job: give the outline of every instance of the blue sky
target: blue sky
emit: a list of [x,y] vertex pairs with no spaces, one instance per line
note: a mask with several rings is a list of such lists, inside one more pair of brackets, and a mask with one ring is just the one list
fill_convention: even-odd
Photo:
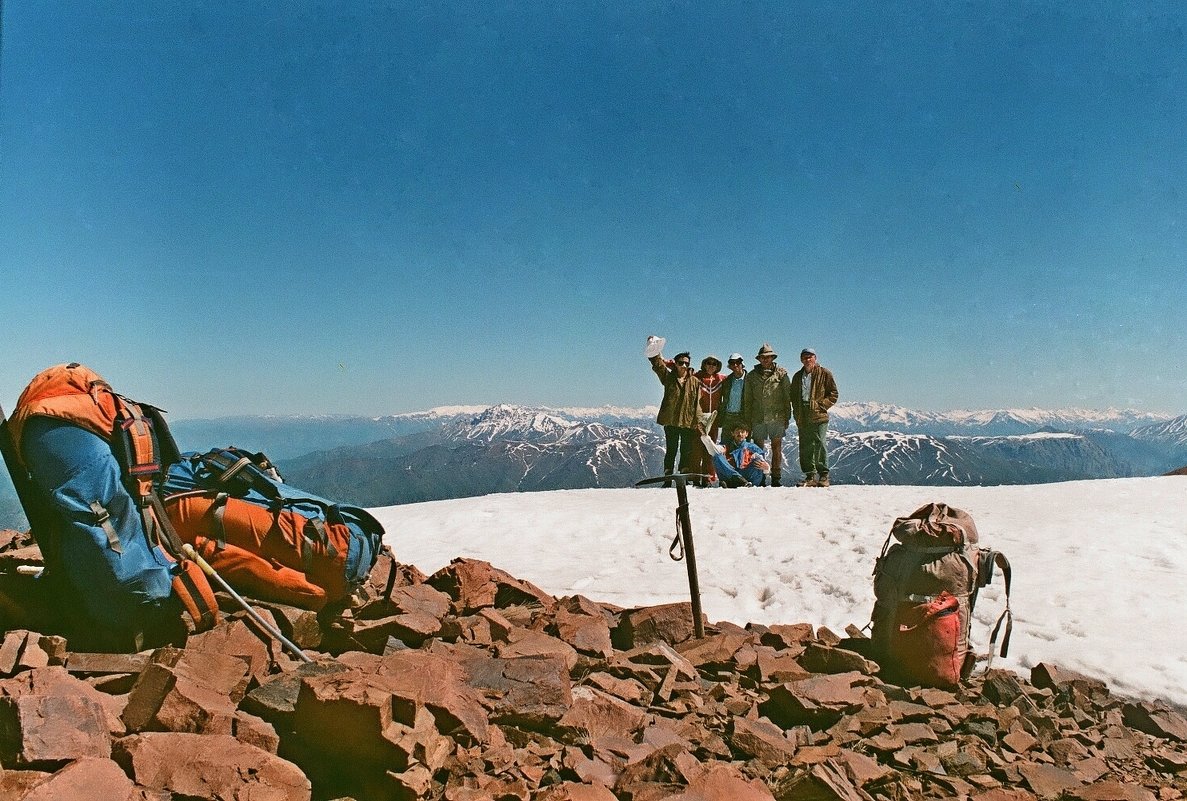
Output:
[[675,349],[751,356],[768,340],[791,367],[801,346],[815,346],[848,400],[876,400],[929,409],[1041,405],[1187,412],[1187,214],[1187,10],[1179,2],[869,3],[304,3],[57,4],[10,0],[4,4],[0,105],[0,403],[8,410],[31,375],[54,362],[83,360],[123,391],[185,417],[246,413],[392,413],[451,403],[654,404],[660,391],[641,354],[646,334],[663,334]]

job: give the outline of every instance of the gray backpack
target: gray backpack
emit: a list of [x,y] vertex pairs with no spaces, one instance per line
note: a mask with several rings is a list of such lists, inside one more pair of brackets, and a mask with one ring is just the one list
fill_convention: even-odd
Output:
[[1009,598],[1011,575],[1009,563],[1001,553],[979,547],[976,525],[968,513],[941,503],[930,503],[895,521],[874,568],[875,603],[872,615],[872,652],[889,678],[907,684],[953,687],[970,674],[976,659],[969,646],[970,623],[979,589],[991,581],[995,564],[1002,570],[1006,592],[1006,607],[990,635],[991,655],[1000,630],[1003,634],[1001,656],[1006,656],[1012,625]]

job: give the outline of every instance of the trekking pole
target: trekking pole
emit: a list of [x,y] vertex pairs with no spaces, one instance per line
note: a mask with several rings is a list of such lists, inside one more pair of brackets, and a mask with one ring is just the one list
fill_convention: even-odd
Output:
[[269,623],[250,606],[243,597],[236,592],[189,543],[182,544],[182,551],[189,558],[196,562],[205,574],[216,581],[222,589],[232,596],[232,597],[255,622],[303,662],[310,663],[314,661],[295,644],[285,637],[276,627]]
[[677,543],[681,546],[683,557],[686,563],[690,592],[694,631],[694,636],[699,639],[705,636],[691,524],[687,491],[687,480],[708,478],[701,474],[678,473],[644,479],[636,483],[635,487],[670,481],[675,483],[678,498],[677,517],[677,536],[668,552],[677,562],[682,558],[674,553]]

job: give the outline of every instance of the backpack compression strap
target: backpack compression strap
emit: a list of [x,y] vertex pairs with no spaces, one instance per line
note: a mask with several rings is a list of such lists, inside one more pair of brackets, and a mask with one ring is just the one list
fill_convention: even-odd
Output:
[[999,617],[991,634],[990,641],[990,658],[992,656],[999,632],[1004,622],[1005,626],[1000,654],[1003,658],[1007,655],[1009,642],[1012,631],[1012,613],[1010,609],[1010,592],[1012,571],[1009,562],[1002,553],[994,551],[993,556],[993,563],[1001,570],[1004,582],[1006,598],[1005,609]]

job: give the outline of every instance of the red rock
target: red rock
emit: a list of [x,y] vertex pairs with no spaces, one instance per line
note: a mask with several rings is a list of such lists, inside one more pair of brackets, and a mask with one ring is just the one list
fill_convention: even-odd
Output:
[[1153,736],[1175,740],[1181,742],[1187,742],[1187,717],[1169,709],[1147,702],[1124,704],[1123,711],[1125,724]]
[[0,645],[0,676],[10,676],[23,671],[49,666],[52,659],[44,646],[53,641],[38,633],[22,630],[14,630],[5,633]]
[[750,634],[727,633],[707,636],[698,640],[689,640],[677,646],[676,650],[693,665],[698,667],[713,665],[725,667],[731,664],[735,655],[742,647],[753,644],[756,638]]
[[534,797],[536,801],[616,801],[616,797],[608,788],[601,784],[584,784],[568,781],[541,790]]
[[1079,801],[1155,801],[1156,795],[1146,788],[1135,784],[1124,784],[1115,780],[1108,780],[1099,782],[1071,791],[1070,796]]
[[1030,679],[1034,687],[1041,689],[1048,689],[1057,690],[1067,687],[1074,687],[1087,694],[1099,693],[1108,694],[1107,685],[1102,681],[1088,677],[1082,674],[1047,663],[1039,663],[1032,668]]
[[764,783],[757,779],[748,779],[734,765],[717,763],[711,766],[689,782],[686,791],[670,797],[670,801],[774,801],[774,796]]
[[[0,799],[22,799],[29,790],[54,775],[48,772],[31,770],[4,770],[0,767]],[[88,796],[77,801],[90,801],[90,797]]]
[[112,726],[98,692],[82,681],[69,675],[63,667],[46,667],[23,673],[14,678],[0,681],[0,731],[7,734],[0,739],[0,763],[17,767],[57,767],[66,762],[85,757],[108,758],[111,753],[110,731]]
[[865,786],[883,781],[894,773],[891,769],[883,765],[873,758],[864,754],[850,750],[843,749],[836,759],[836,763],[844,768],[846,773],[856,786],[864,788]]
[[752,719],[736,717],[731,720],[730,733],[727,739],[731,747],[740,754],[756,759],[765,765],[772,766],[789,763],[795,755],[797,745],[786,738],[782,729],[765,719]]
[[784,683],[771,689],[768,700],[759,705],[760,712],[783,728],[804,724],[819,728],[826,728],[836,723],[842,716],[856,711],[866,703],[866,695],[860,683],[870,680],[857,672],[822,676],[816,676],[798,681]]
[[562,657],[549,655],[506,658],[494,657],[478,649],[461,646],[452,649],[457,664],[464,670],[466,683],[481,694],[489,707],[489,717],[492,722],[535,730],[547,729],[568,712],[573,702],[573,697],[568,665]]
[[248,674],[258,682],[263,681],[269,674],[272,661],[270,656],[267,635],[259,633],[243,620],[232,620],[222,622],[209,631],[191,636],[186,642],[186,651],[197,651],[239,657],[246,661],[248,666]]
[[804,649],[806,643],[814,638],[813,625],[805,623],[797,624],[777,624],[766,627],[760,639],[761,644],[773,647],[778,650],[790,649],[798,653]]
[[812,677],[811,673],[803,668],[799,662],[798,657],[791,650],[777,651],[760,648],[755,650],[754,664],[745,671],[753,678],[764,683],[776,683],[793,682]]
[[808,771],[782,783],[776,790],[778,801],[870,801],[870,796],[857,786],[844,768],[832,760],[815,765]]
[[1030,788],[1041,798],[1058,798],[1061,793],[1081,786],[1081,782],[1069,771],[1054,766],[1032,763],[1022,763],[1017,766],[1019,772]]
[[671,644],[681,643],[692,638],[695,633],[690,602],[677,603],[647,607],[626,611],[621,615],[619,624],[612,633],[614,645],[623,650],[630,650],[649,643],[660,642]]
[[798,658],[799,662],[808,672],[832,674],[856,671],[866,675],[873,675],[881,669],[876,663],[851,650],[823,645],[819,643],[809,642]]
[[604,672],[598,672],[585,676],[584,683],[592,686],[629,703],[637,705],[641,704],[645,706],[644,699],[650,699],[651,693],[639,681],[632,679],[621,679]]
[[140,675],[130,694],[122,717],[130,732],[163,731],[220,734],[232,734],[236,706],[242,699],[248,685],[248,660],[243,657],[199,650],[184,650],[165,648],[155,651],[150,663]]
[[[482,743],[487,742],[490,735],[488,718],[479,693],[468,685],[465,671],[455,662],[442,656],[422,651],[402,651],[384,657],[358,652],[344,653],[339,662],[352,669],[341,674],[303,678],[294,713],[294,727],[304,730],[303,739],[318,741],[320,731],[337,730],[336,714],[314,703],[319,694],[328,693],[327,700],[334,697],[336,686],[349,691],[353,700],[346,702],[349,708],[361,702],[365,708],[378,704],[381,710],[385,704],[390,709],[381,716],[403,722],[401,716],[411,721],[412,707],[421,703],[434,714],[441,733]],[[373,720],[375,712],[363,713],[363,721]],[[394,704],[397,708],[396,718],[390,710]]]
[[657,750],[642,759],[628,765],[620,775],[615,786],[615,794],[633,797],[639,785],[660,784],[677,790],[702,774],[705,767],[689,752],[677,745],[672,745]]
[[557,637],[580,652],[602,657],[609,657],[613,652],[609,623],[603,614],[594,615],[571,611],[565,608],[558,608],[555,614],[554,632]]
[[[314,649],[320,646],[322,641],[322,629],[316,613],[310,610],[284,604],[256,600],[252,603],[260,613],[266,611],[280,632],[301,649]],[[270,652],[274,643],[269,635],[261,632],[260,636],[269,646]],[[255,623],[248,623],[254,629]]]
[[233,736],[242,742],[253,745],[273,754],[277,753],[279,746],[279,737],[274,727],[266,721],[242,710],[237,710],[234,715],[233,726]]
[[1039,744],[1037,739],[1021,728],[1014,728],[1006,735],[1000,738],[1003,744],[1005,745],[1012,751],[1019,754],[1024,754]]
[[228,736],[165,732],[152,732],[128,736],[116,742],[113,757],[138,784],[151,790],[168,792],[176,796],[189,798],[264,801],[310,801],[311,784],[297,766],[279,757]]
[[577,665],[578,657],[577,651],[570,645],[557,638],[541,632],[517,627],[513,627],[506,635],[507,642],[495,644],[495,656],[506,659],[513,659],[519,657],[555,657],[563,661],[568,671]]
[[25,795],[4,797],[18,798],[22,801],[79,801],[83,799],[101,798],[105,801],[134,801],[134,784],[112,759],[85,757],[72,762],[33,786]]
[[585,741],[593,742],[606,735],[629,736],[642,730],[648,720],[644,711],[615,697],[588,686],[573,688],[571,708],[556,722],[559,728],[583,733]]
[[555,599],[531,583],[518,579],[480,560],[458,558],[429,578],[426,583],[450,596],[453,600],[455,610],[460,614],[469,614],[486,607],[500,608],[517,604],[532,604],[551,609],[555,604]]
[[1021,789],[994,788],[973,795],[970,801],[1035,801],[1036,795]]

